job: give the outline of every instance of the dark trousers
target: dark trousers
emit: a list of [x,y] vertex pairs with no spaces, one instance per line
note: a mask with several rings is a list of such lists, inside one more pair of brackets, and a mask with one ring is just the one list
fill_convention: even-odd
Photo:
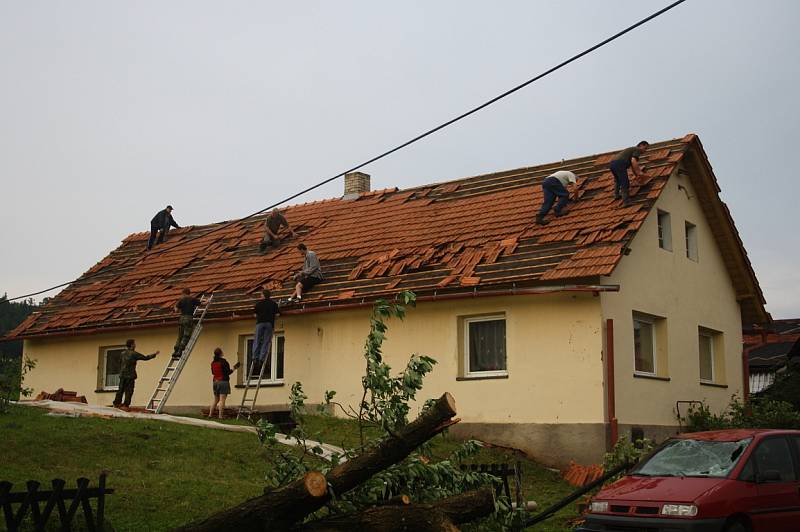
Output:
[[155,225],[151,224],[151,231],[147,246],[148,250],[152,248],[154,244],[160,244],[164,242],[169,231],[170,227],[169,225],[165,227],[159,227]]
[[[135,385],[135,379],[120,377],[119,384],[113,403],[114,406],[118,406],[122,405],[129,407],[131,403]],[[122,400],[124,395],[124,401]]]
[[252,355],[254,359],[258,360],[263,362],[271,353],[273,330],[273,324],[268,322],[264,323],[257,323],[256,325],[254,342]]
[[260,246],[260,251],[264,252],[263,251],[267,249],[267,247],[279,245],[282,241],[280,237],[273,239],[271,236],[267,235],[262,239]]
[[189,340],[193,329],[193,316],[181,315],[179,323],[178,334],[174,348],[173,357],[177,357],[181,355]]
[[569,192],[556,177],[550,176],[543,181],[542,186],[544,196],[544,200],[538,216],[542,218],[549,212],[557,197],[558,201],[554,211],[558,216],[569,201]]
[[629,190],[630,184],[628,174],[628,167],[625,163],[625,161],[615,161],[610,164],[610,169],[614,177],[615,182],[614,193],[614,197],[619,198],[621,196],[625,204],[629,203]]

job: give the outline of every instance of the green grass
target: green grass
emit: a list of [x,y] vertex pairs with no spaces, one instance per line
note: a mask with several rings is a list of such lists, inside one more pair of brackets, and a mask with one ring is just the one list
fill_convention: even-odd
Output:
[[[8,414],[0,415],[0,438],[3,442],[3,451],[0,455],[0,480],[12,481],[15,491],[22,489],[24,481],[31,479],[46,483],[55,478],[64,478],[72,487],[78,477],[85,476],[95,481],[102,470],[108,471],[108,485],[117,491],[108,497],[106,514],[116,531],[166,530],[206,516],[262,493],[269,452],[260,448],[254,435],[201,428],[149,420],[51,417],[42,410],[30,407],[12,407]],[[538,501],[541,510],[573,490],[556,474],[522,457],[524,470],[523,487],[526,498]],[[353,421],[309,415],[308,426],[311,433],[319,435],[327,444],[357,446],[359,439],[357,427]],[[512,451],[484,447],[473,461],[481,463],[514,462],[517,458]],[[564,522],[574,515],[574,506],[570,506],[535,529],[543,531],[568,530]],[[445,435],[433,439],[432,453],[434,458],[444,458],[458,445],[458,441]]]

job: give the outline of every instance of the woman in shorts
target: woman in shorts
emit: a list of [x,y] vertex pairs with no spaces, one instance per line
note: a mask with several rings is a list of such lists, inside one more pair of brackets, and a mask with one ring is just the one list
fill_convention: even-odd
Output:
[[211,365],[211,370],[213,377],[212,386],[213,388],[214,400],[209,410],[209,418],[214,417],[214,410],[217,409],[219,419],[223,419],[226,399],[231,392],[230,383],[230,375],[241,366],[238,361],[232,368],[224,357],[221,348],[217,347],[214,351],[214,356]]

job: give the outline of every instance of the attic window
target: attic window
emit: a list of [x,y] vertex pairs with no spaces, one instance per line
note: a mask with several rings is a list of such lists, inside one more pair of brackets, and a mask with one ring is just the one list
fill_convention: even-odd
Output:
[[671,219],[670,215],[667,211],[657,210],[658,232],[658,239],[660,248],[668,251],[672,251]]
[[699,260],[698,255],[697,232],[697,226],[687,221],[685,224],[685,235],[686,255],[690,260],[697,261]]

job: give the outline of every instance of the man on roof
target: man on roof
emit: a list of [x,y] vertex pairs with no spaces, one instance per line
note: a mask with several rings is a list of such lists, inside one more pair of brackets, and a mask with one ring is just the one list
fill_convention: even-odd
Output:
[[557,197],[558,201],[555,207],[554,212],[557,217],[564,215],[563,210],[566,206],[570,198],[570,190],[574,189],[577,195],[577,187],[574,186],[577,182],[577,176],[571,171],[560,170],[552,174],[543,180],[542,185],[544,198],[542,206],[536,218],[536,223],[540,225],[545,225],[550,223],[543,218],[548,214]]
[[135,340],[129,339],[126,343],[126,349],[122,352],[121,359],[121,368],[119,376],[119,383],[117,392],[113,401],[113,406],[117,408],[123,406],[126,408],[130,406],[137,377],[136,366],[138,361],[143,360],[150,360],[154,358],[159,354],[158,350],[150,355],[142,355],[135,350],[136,346]]
[[615,199],[623,198],[623,206],[630,206],[629,189],[630,183],[628,175],[628,169],[632,168],[635,178],[640,179],[646,175],[642,170],[638,162],[641,155],[649,146],[649,142],[643,140],[634,147],[630,147],[623,150],[615,156],[609,167],[614,177],[615,182],[614,195]]
[[[265,233],[260,246],[260,251],[263,252],[270,246],[276,246],[285,238],[289,235],[295,238],[296,234],[286,219],[276,207],[269,214],[265,221]],[[279,236],[282,228],[286,228],[283,237]]]
[[293,275],[296,282],[294,295],[289,298],[289,302],[297,302],[301,301],[303,294],[316,285],[323,281],[323,276],[319,259],[317,257],[316,253],[308,249],[304,243],[297,244],[298,251],[304,256],[304,265],[301,271]]
[[171,227],[180,228],[180,226],[176,223],[171,214],[173,207],[169,204],[166,208],[158,212],[151,220],[151,232],[147,246],[147,250],[151,250],[154,244],[159,244],[164,242]]
[[185,287],[182,292],[182,297],[174,304],[174,311],[180,312],[179,328],[177,338],[172,356],[172,358],[180,358],[188,342],[192,332],[194,324],[194,312],[197,306],[202,304],[201,300],[191,296],[191,290]]

